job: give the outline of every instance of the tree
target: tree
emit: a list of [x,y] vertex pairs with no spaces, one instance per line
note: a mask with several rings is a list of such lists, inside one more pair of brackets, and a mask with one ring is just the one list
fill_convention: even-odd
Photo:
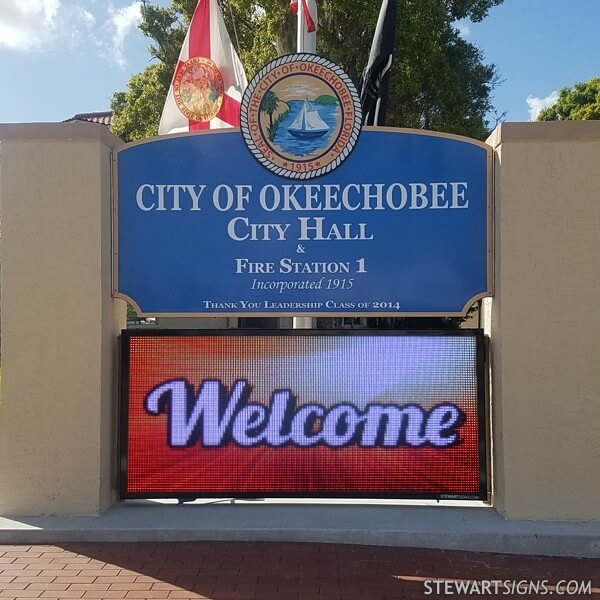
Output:
[[566,87],[562,89],[555,104],[542,110],[538,117],[538,121],[573,120],[600,120],[600,77],[595,77],[586,82],[577,83],[572,88]]
[[[482,20],[493,6],[501,4],[503,0],[399,0],[399,19],[387,125],[431,129],[484,138],[489,130],[485,115],[491,108],[490,94],[498,81],[495,67],[484,63],[482,54],[474,45],[461,38],[452,23],[459,19]],[[111,105],[115,115],[114,132],[126,141],[156,135],[160,115],[187,26],[198,0],[172,0],[170,8],[162,8],[143,3],[140,30],[155,42],[149,48],[152,59],[158,61],[130,79],[128,91],[115,93]],[[266,63],[279,55],[295,51],[296,17],[289,9],[289,0],[219,0],[225,20],[249,77]],[[380,6],[377,0],[320,0],[318,52],[342,66],[357,84],[367,60]]]
[[277,108],[279,104],[279,99],[275,92],[271,91],[268,91],[263,98],[261,103],[260,110],[261,112],[265,112],[269,117],[270,127],[272,130],[273,126],[273,115]]
[[150,66],[141,73],[133,76],[128,83],[129,92],[118,92],[113,95],[111,106],[114,116],[114,121],[111,129],[124,140],[129,141],[151,137],[158,133],[158,125],[170,82],[171,72],[162,62]]

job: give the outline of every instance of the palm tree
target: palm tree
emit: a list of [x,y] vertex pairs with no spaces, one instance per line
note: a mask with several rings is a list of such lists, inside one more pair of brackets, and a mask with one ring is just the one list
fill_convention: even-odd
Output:
[[263,98],[261,103],[260,110],[261,112],[265,112],[269,117],[270,123],[270,130],[274,129],[273,128],[273,115],[277,109],[280,101],[276,93],[272,91],[268,91]]

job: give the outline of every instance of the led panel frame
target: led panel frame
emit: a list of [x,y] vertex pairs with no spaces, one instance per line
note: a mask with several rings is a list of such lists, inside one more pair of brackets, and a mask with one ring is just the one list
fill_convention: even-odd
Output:
[[[483,501],[488,500],[488,421],[486,397],[486,341],[481,330],[419,331],[369,330],[206,330],[125,330],[121,337],[121,383],[119,493],[121,499],[150,498],[346,498]],[[236,406],[223,436],[205,429],[204,416],[221,402],[214,425],[227,407]],[[315,408],[304,431],[286,442],[281,437],[290,434],[294,416],[309,406],[322,406],[322,416]],[[244,430],[244,409],[264,418],[261,426]],[[271,413],[278,407],[288,406],[283,429],[278,429]],[[173,419],[175,399],[186,390],[186,409]],[[355,435],[344,445],[344,432],[356,420]],[[395,430],[389,429],[392,421],[400,426],[400,442],[393,446]],[[194,405],[205,407],[200,420],[192,419]]]

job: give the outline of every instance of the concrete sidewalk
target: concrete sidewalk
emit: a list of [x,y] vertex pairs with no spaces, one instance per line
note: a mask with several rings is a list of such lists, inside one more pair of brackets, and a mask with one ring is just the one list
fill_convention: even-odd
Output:
[[360,505],[349,503],[323,504],[322,501],[284,504],[280,501],[242,502],[227,505],[222,500],[212,504],[202,502],[182,506],[145,501],[121,502],[98,516],[56,516],[0,518],[0,544],[39,544],[129,542],[200,542],[213,541],[339,543],[381,546],[412,547],[512,554],[585,557],[592,558],[600,557],[600,523],[590,523],[506,520],[492,508],[447,506],[406,506],[395,503]]
[[[327,544],[252,542],[191,542],[187,543],[136,543],[64,544],[53,546],[0,546],[0,599],[43,598],[66,599],[136,599],[287,600],[397,600],[407,598],[450,598],[473,597],[481,594],[466,595],[437,593],[434,584],[426,584],[428,580],[441,579],[453,586],[456,580],[471,580],[476,587],[484,580],[520,581],[527,580],[543,580],[555,596],[561,591],[553,588],[560,580],[581,582],[588,587],[584,594],[558,596],[600,599],[600,559],[557,558],[475,553],[468,552]],[[515,594],[514,598],[539,598],[540,594]],[[503,590],[487,597],[512,597]]]

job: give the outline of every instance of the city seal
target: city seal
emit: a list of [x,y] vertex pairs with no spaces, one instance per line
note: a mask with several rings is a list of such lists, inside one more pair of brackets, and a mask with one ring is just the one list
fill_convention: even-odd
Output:
[[349,155],[357,142],[362,126],[362,112],[359,96],[351,80],[341,68],[325,58],[312,54],[292,54],[280,57],[262,68],[248,86],[242,99],[241,112],[241,129],[244,140],[252,155],[268,170],[280,176],[296,179],[308,179],[325,175],[339,166]]

